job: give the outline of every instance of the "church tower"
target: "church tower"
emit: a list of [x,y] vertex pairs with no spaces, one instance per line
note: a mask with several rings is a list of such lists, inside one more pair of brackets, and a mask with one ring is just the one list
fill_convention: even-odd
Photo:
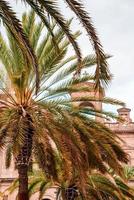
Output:
[[[75,98],[76,97],[91,97],[91,98],[93,97],[95,99],[100,99],[100,101],[91,101],[83,102],[79,102],[76,106],[84,107],[88,107],[93,109],[96,110],[101,111],[102,109],[102,102],[101,100],[105,97],[105,93],[103,88],[101,88],[101,92],[97,90],[95,92],[94,83],[90,82],[85,82],[87,83],[77,84],[77,87],[82,87],[80,86],[84,87],[84,86],[89,88],[89,91],[85,91],[79,92],[71,93],[71,97]],[[104,122],[104,119],[101,117],[99,117],[99,114],[95,117],[96,121],[103,122]]]
[[131,109],[124,107],[122,108],[121,108],[117,110],[119,117],[123,118],[124,122],[124,124],[127,124],[128,122],[128,124],[132,122],[132,118],[131,120],[130,115]]

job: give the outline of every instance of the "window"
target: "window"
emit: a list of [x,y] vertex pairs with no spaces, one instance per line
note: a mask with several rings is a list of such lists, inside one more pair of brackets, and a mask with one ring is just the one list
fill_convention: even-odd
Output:
[[50,200],[52,199],[45,198],[43,199],[41,200]]
[[89,107],[94,109],[94,105],[90,102],[83,102],[78,106],[83,107]]

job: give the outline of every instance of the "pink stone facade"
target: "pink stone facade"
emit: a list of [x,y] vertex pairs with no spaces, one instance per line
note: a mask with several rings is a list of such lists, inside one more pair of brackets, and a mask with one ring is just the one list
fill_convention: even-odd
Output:
[[123,141],[122,140],[122,145],[123,149],[127,152],[129,156],[129,161],[130,159],[129,164],[132,166],[134,166],[134,121],[133,123],[130,117],[130,115],[131,109],[126,108],[122,108],[117,110],[118,112],[119,117],[121,117],[125,120],[122,123],[117,121],[118,122],[106,122],[105,124],[119,136]]
[[[72,98],[79,97],[87,97],[96,98],[101,100],[105,95],[104,89],[102,87],[101,92],[99,91],[94,91],[94,83],[88,82],[85,83],[79,84],[78,83],[77,87],[83,86],[84,87],[88,87],[89,89],[89,91],[77,92],[71,94]],[[93,108],[100,111],[102,110],[102,103],[101,101],[97,102],[99,101],[92,101],[84,103],[82,102],[78,102],[76,105],[76,102],[74,106],[92,107]],[[97,116],[94,118],[98,121],[103,122],[103,119],[98,116]]]

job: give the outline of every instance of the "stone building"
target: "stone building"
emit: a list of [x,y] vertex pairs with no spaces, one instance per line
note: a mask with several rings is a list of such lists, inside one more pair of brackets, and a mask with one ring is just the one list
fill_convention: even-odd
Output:
[[106,122],[105,124],[122,139],[122,143],[123,149],[127,152],[129,156],[129,161],[130,159],[129,164],[132,166],[134,166],[134,123],[130,117],[130,115],[131,109],[123,107],[123,108],[118,109],[117,111],[119,116],[123,118],[124,119],[124,123],[123,121],[122,123],[118,121],[114,122]]
[[[123,107],[117,110],[118,111],[118,115],[124,119],[124,121],[125,122],[121,123],[118,121],[114,122],[112,121],[107,121],[101,120],[103,119],[98,116],[96,116],[96,120],[100,121],[103,123],[115,132],[122,140],[122,145],[125,151],[129,154],[130,160],[130,165],[134,166],[134,121],[133,123],[130,117],[130,113],[131,109]],[[1,152],[0,155],[0,192],[3,192],[17,176],[17,172],[14,170],[14,166],[13,162],[12,165],[9,169],[5,169],[4,152]],[[86,95],[92,97],[103,98],[105,95],[103,88],[101,92],[101,93],[97,91],[98,92],[94,92],[94,87],[93,83],[85,83],[85,86],[89,86],[90,90],[91,89],[89,92],[75,93],[71,94],[72,97]],[[43,196],[43,200],[54,200],[56,195],[56,188],[52,188],[48,189],[44,197]],[[102,103],[93,101],[94,102],[86,102],[86,104],[82,102],[78,105],[75,106],[87,106],[100,110],[102,109]],[[14,200],[16,195],[15,193],[9,196],[5,194],[5,197],[3,198],[0,197],[0,200]],[[38,200],[38,198],[36,194],[31,200]]]
[[[103,123],[116,133],[122,140],[122,146],[124,149],[128,154],[130,159],[129,164],[132,166],[134,166],[134,122],[132,122],[132,120],[130,116],[131,109],[123,107],[117,110],[118,114],[118,116],[124,119],[124,121],[122,122],[116,121],[103,121],[105,120],[98,116],[97,116],[94,118],[98,121]],[[90,91],[85,92],[85,91],[80,93],[78,92],[73,93],[72,96],[72,97],[83,96],[87,96],[99,98],[101,100],[104,96],[105,98],[105,93],[103,88],[102,87],[101,92],[99,91],[94,92],[94,83],[88,82],[85,83],[81,85],[84,86],[88,86],[90,89]],[[102,109],[102,102],[92,101],[94,102],[83,102],[79,103],[79,106],[88,106],[101,111]]]

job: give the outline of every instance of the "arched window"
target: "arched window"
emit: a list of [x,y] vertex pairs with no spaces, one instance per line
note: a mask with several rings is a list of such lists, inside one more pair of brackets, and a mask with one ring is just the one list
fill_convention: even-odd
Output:
[[45,198],[43,199],[41,200],[50,200],[52,199]]
[[89,102],[83,102],[78,106],[83,107],[89,107],[94,109],[94,107],[93,103]]
[[94,103],[88,102],[83,102],[79,104],[79,107],[81,110],[88,109],[90,118],[95,119],[95,115],[94,111],[96,110],[94,105],[92,104]]

